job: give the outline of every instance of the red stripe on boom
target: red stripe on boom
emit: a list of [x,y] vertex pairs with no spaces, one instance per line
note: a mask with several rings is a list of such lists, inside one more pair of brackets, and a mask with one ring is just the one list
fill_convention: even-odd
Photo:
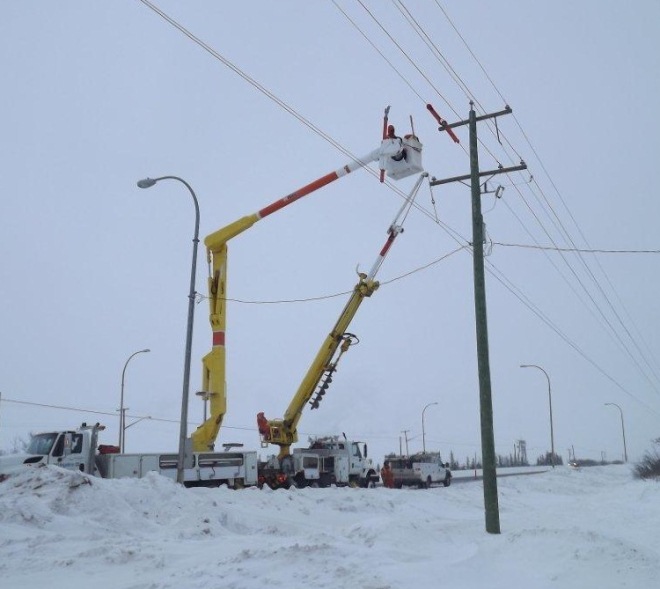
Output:
[[263,218],[290,204],[312,192],[330,183],[339,177],[335,171],[318,179],[311,183],[288,195],[262,209],[258,213],[259,217]]
[[383,257],[385,256],[394,241],[395,237],[394,235],[390,235],[390,236],[383,247],[380,253],[380,256]]
[[215,346],[225,346],[225,332],[223,331],[219,331],[217,332],[213,332],[212,345]]

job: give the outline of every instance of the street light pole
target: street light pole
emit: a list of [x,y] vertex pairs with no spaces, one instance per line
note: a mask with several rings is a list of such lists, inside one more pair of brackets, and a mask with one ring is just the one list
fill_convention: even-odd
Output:
[[545,374],[548,384],[549,409],[550,421],[551,448],[551,464],[554,469],[555,466],[554,436],[553,427],[553,417],[552,406],[551,387],[550,380],[549,376],[545,370],[539,366],[535,365],[520,365],[521,368],[530,368],[528,367],[536,368],[540,370]]
[[623,439],[624,453],[624,463],[627,463],[627,452],[625,434],[623,412],[621,408],[618,404],[614,403],[606,403],[603,405],[609,405],[617,407],[620,413]]
[[408,443],[408,434],[410,430],[402,430],[403,435],[404,433],[405,440],[406,456],[409,456]]
[[124,431],[129,428],[144,420],[149,420],[153,418],[150,416],[144,416],[137,419],[133,422],[129,424],[124,427]]
[[141,188],[148,188],[154,185],[159,181],[168,179],[177,180],[186,186],[192,197],[195,209],[195,227],[193,241],[193,250],[190,281],[186,338],[181,414],[179,448],[177,467],[177,482],[184,484],[184,468],[186,453],[187,423],[192,340],[193,330],[195,289],[196,268],[200,217],[198,202],[197,198],[191,186],[182,178],[175,176],[164,176],[155,179],[147,178],[137,182],[137,186]]
[[126,409],[124,406],[124,393],[125,375],[128,364],[133,357],[141,353],[146,353],[150,352],[150,349],[144,349],[136,352],[129,356],[124,365],[122,373],[119,415],[119,444],[120,452],[124,453],[124,433],[126,428],[125,423],[125,413]]
[[424,455],[426,453],[425,444],[425,427],[424,414],[427,408],[433,405],[438,405],[438,403],[437,402],[433,402],[428,404],[423,408],[422,413],[422,435],[423,447],[423,451]]

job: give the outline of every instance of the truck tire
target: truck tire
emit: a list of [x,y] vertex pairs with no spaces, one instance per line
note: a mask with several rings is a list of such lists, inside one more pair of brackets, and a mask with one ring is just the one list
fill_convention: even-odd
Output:
[[425,481],[420,481],[418,484],[418,488],[423,489],[427,489],[431,488],[432,482],[431,476],[429,475]]

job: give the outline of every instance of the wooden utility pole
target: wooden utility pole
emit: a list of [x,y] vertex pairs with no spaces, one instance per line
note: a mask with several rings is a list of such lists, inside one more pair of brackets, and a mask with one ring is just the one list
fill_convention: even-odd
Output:
[[499,167],[496,171],[479,172],[477,133],[477,122],[513,112],[508,106],[502,111],[477,117],[474,108],[474,103],[470,102],[469,120],[450,124],[441,124],[439,131],[448,131],[458,126],[469,125],[470,167],[470,174],[441,180],[432,180],[431,186],[470,179],[472,208],[474,293],[480,406],[482,461],[486,532],[496,534],[500,534],[500,527],[496,472],[496,458],[494,442],[493,416],[488,343],[485,282],[484,261],[484,240],[483,219],[481,209],[481,189],[479,177],[527,169],[523,161],[519,166],[508,168]]

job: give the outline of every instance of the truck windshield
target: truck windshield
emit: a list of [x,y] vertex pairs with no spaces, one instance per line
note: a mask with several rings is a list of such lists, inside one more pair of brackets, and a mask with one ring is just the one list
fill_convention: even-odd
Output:
[[57,433],[46,433],[34,435],[31,439],[26,451],[28,454],[43,455],[48,455],[52,448],[58,435]]

